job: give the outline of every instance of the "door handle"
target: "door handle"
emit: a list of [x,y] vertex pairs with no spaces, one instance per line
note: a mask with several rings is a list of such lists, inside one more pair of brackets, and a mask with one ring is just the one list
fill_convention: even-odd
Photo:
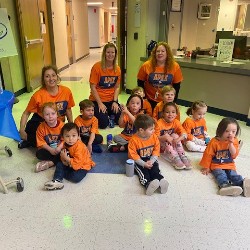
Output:
[[25,35],[25,40],[26,48],[28,48],[28,46],[34,44],[42,43],[45,41],[42,39],[34,39],[28,40],[26,36]]

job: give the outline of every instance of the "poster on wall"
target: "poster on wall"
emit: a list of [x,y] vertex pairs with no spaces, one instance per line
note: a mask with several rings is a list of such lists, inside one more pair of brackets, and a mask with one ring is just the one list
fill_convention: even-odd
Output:
[[15,44],[14,39],[10,25],[9,18],[8,20],[7,10],[4,8],[0,8],[0,58],[5,57],[7,57],[17,55],[17,52]]
[[232,59],[233,51],[234,47],[234,43],[235,39],[219,39],[219,42],[217,54],[217,60],[222,61],[231,61]]

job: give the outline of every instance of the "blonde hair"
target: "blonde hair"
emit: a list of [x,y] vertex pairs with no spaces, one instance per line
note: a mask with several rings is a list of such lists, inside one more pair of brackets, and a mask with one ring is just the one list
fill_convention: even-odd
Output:
[[193,102],[191,106],[191,107],[188,108],[186,112],[186,113],[188,116],[192,114],[192,111],[197,111],[198,109],[207,107],[206,103],[202,101],[198,100],[194,102]]
[[156,52],[159,46],[164,46],[166,50],[167,56],[166,63],[165,61],[164,73],[167,73],[167,71],[173,68],[174,64],[175,61],[170,47],[167,43],[162,41],[162,42],[157,43],[157,44],[152,51],[149,60],[150,61],[153,68],[153,70],[154,72],[157,65],[156,54]]
[[114,48],[115,50],[115,57],[113,61],[113,66],[114,72],[116,72],[117,60],[117,48],[115,44],[111,43],[107,43],[104,47],[102,52],[101,61],[101,65],[103,70],[107,69],[106,68],[106,50],[109,48]]
[[135,87],[131,92],[131,95],[135,94],[136,92],[140,91],[144,93],[145,93],[143,88],[139,86]]
[[161,94],[162,96],[166,93],[172,91],[173,91],[176,96],[176,91],[172,85],[166,85],[168,86],[164,86],[161,90]]
[[54,112],[55,110],[58,116],[58,109],[56,103],[52,102],[48,102],[43,104],[41,110],[43,115],[45,108],[50,108],[54,110]]

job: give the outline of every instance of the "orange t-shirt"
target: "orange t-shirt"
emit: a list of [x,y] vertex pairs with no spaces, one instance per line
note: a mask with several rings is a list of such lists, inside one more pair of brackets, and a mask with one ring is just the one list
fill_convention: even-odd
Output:
[[129,142],[128,147],[128,157],[129,159],[133,159],[134,161],[139,160],[141,159],[145,161],[149,160],[151,156],[157,156],[157,158],[160,154],[160,143],[158,137],[154,134],[152,134],[149,138],[145,140],[141,138],[136,134],[134,134]]
[[36,134],[37,148],[39,148],[46,144],[50,146],[51,147],[56,148],[60,143],[63,140],[60,133],[62,128],[64,124],[61,120],[58,120],[57,125],[54,127],[50,127],[45,121],[40,124],[37,129]]
[[[122,137],[126,140],[129,141],[131,139],[132,135],[136,133],[136,128],[134,126],[133,122],[132,122],[127,114],[124,114],[123,119],[123,120],[125,124],[125,126],[123,130],[120,135]],[[135,117],[139,114],[143,114],[143,111],[141,111],[137,114],[133,116]]]
[[94,116],[90,119],[85,120],[84,118],[83,120],[81,115],[80,115],[75,119],[74,123],[79,127],[80,131],[80,135],[90,136],[91,133],[98,134],[99,134],[98,125],[98,119]]
[[170,123],[166,122],[163,118],[160,118],[157,122],[155,128],[155,133],[157,136],[161,136],[167,133],[168,134],[170,135],[174,133],[178,134],[180,136],[187,133],[186,132],[184,128],[183,128],[179,120],[175,119],[171,122]]
[[236,153],[235,155],[231,155],[231,154],[228,148],[229,148],[229,141],[222,141],[218,140],[215,136],[215,138],[212,138],[203,154],[203,156],[199,164],[201,166],[204,168],[208,168],[212,170],[217,169],[227,169],[236,170],[236,166],[235,165],[234,160],[237,156],[239,153],[239,143],[237,138],[236,137],[233,143],[236,149]]
[[199,139],[204,139],[205,137],[204,132],[207,132],[206,122],[204,118],[199,120],[194,120],[190,117],[188,117],[183,123],[182,125],[185,130],[186,130],[187,134],[187,139],[188,141],[192,141],[194,138],[194,136]]
[[[119,66],[117,64],[116,68],[116,72],[112,69],[102,69],[101,64],[101,62],[97,62],[92,67],[89,80],[90,84],[92,84],[96,85],[96,89],[102,102],[110,102],[114,100],[114,98],[115,86],[120,84],[121,71]],[[91,93],[89,97],[90,100],[95,101],[95,96]]]
[[[162,113],[164,105],[164,102],[162,101],[158,103],[155,107],[153,111],[153,118],[157,120],[161,118],[162,117]],[[175,104],[177,108],[177,114],[176,119],[180,121],[180,110],[178,105],[176,104]]]
[[81,170],[79,169],[90,170],[94,165],[95,167],[95,163],[93,162],[90,154],[89,151],[84,143],[80,140],[78,140],[74,145],[70,146],[69,146],[64,143],[64,148],[69,152],[70,162],[71,167],[75,170]]
[[[164,67],[156,67],[154,72],[153,73],[153,68],[150,61],[146,61],[141,67],[137,75],[137,78],[145,82],[144,88],[146,97],[147,99],[152,100],[158,102],[162,101],[162,98],[160,94],[161,88],[167,85],[173,85],[173,84],[181,82],[183,79],[182,73],[179,64],[176,62],[174,62],[173,68],[168,70],[167,73],[164,73]],[[157,99],[156,97],[156,93],[158,93]]]
[[42,117],[42,113],[41,109],[43,105],[44,104],[48,102],[52,102],[56,103],[58,109],[59,117],[60,119],[64,121],[65,120],[66,110],[75,106],[74,100],[73,97],[71,90],[67,87],[59,85],[58,86],[58,94],[54,96],[50,95],[46,89],[47,88],[41,88],[33,94],[25,110],[31,113],[38,113],[38,115]]
[[147,114],[152,117],[152,109],[151,105],[147,99],[143,99],[143,110],[145,114]]

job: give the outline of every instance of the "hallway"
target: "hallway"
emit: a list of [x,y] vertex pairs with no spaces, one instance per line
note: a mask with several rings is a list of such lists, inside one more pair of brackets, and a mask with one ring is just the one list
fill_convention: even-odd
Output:
[[[156,193],[151,196],[146,196],[145,191],[139,183],[137,176],[129,178],[121,174],[99,174],[89,173],[81,183],[74,184],[64,180],[65,186],[63,190],[48,192],[43,189],[44,183],[52,178],[54,172],[54,168],[38,173],[33,172],[37,162],[34,149],[17,149],[17,143],[7,138],[0,137],[0,144],[9,146],[13,152],[13,156],[9,159],[1,150],[1,176],[7,180],[21,176],[24,180],[25,185],[23,193],[17,193],[15,186],[9,189],[9,194],[4,195],[0,187],[1,211],[0,209],[1,222],[0,249],[11,250],[47,249],[52,250],[62,249],[107,250],[116,250],[120,249],[133,250],[150,250],[157,249],[161,250],[198,249],[224,250],[231,249],[250,249],[250,198],[240,197],[223,197],[218,195],[216,185],[211,175],[203,176],[200,172],[199,162],[201,157],[201,153],[187,153],[193,164],[193,169],[189,171],[177,171],[160,157],[159,162],[163,174],[170,184],[167,194]],[[92,64],[101,58],[101,49],[92,49],[89,56],[61,72],[62,84],[72,89],[76,105],[73,109],[74,119],[79,113],[78,103],[89,96],[89,75]],[[237,170],[243,177],[250,176],[249,156],[250,142],[250,128],[240,121],[244,144],[236,161]],[[14,105],[13,114],[18,128],[21,115],[27,104],[32,93],[25,93],[19,97],[19,103]],[[209,135],[213,138],[218,123],[223,117],[207,113],[206,117]],[[117,134],[122,130],[116,127],[112,129],[100,130],[105,139],[108,133]],[[180,107],[181,115],[181,121],[185,120],[187,107]],[[120,103],[125,103],[128,97],[127,93],[122,93],[119,97]]]

